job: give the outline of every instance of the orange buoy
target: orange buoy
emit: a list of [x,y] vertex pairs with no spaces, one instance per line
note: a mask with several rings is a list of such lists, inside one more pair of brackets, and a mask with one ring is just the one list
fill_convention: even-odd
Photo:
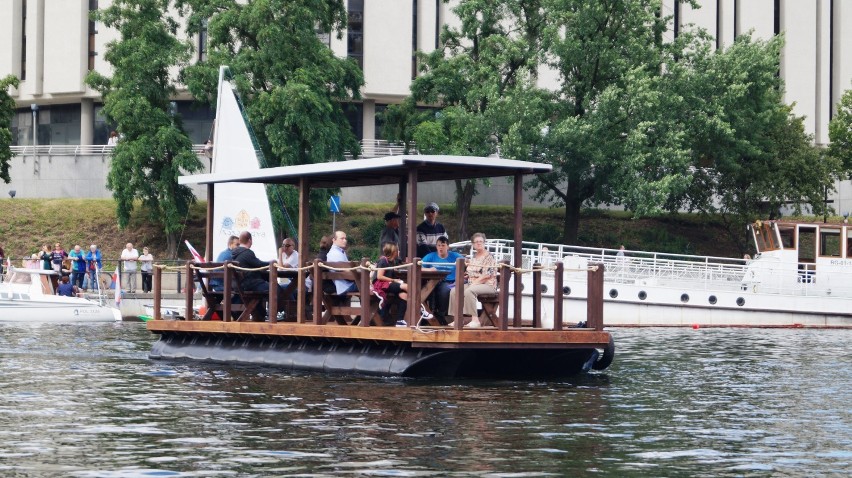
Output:
[[694,323],[693,325],[692,323],[692,328],[696,330],[700,328],[700,325],[696,323]]

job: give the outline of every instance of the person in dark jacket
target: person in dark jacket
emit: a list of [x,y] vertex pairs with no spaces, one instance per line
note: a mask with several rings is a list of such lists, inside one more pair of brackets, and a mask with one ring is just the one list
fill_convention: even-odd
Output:
[[[250,249],[252,244],[252,237],[251,233],[247,231],[243,231],[239,237],[240,244],[231,251],[233,261],[237,263],[239,267],[250,269],[263,267],[267,267],[270,263],[258,259],[254,252]],[[243,276],[240,282],[240,286],[243,291],[268,292],[269,288],[268,275],[268,271],[244,271]],[[280,285],[276,284],[278,289],[278,303],[282,304],[285,298],[284,293],[284,288]],[[261,319],[265,314],[261,306],[252,314],[256,321]]]

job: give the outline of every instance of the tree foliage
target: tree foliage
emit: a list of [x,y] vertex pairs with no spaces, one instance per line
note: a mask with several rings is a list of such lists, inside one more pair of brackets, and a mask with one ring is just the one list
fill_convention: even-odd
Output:
[[[402,116],[410,123],[402,131],[410,131],[421,152],[432,153],[485,156],[495,153],[512,120],[514,91],[535,83],[538,65],[541,61],[544,20],[543,0],[470,0],[461,2],[454,10],[460,21],[458,28],[445,26],[441,34],[441,48],[429,54],[420,55],[421,73],[411,86],[412,100],[442,107],[440,114],[425,117]],[[476,193],[475,180],[456,181],[456,203],[459,213],[460,237],[467,237],[467,223],[472,198]]]
[[442,38],[443,49],[423,57],[424,74],[412,84],[412,99],[443,107],[435,118],[415,124],[412,135],[421,150],[454,154],[489,154],[499,149],[504,156],[552,163],[553,173],[538,176],[526,185],[538,199],[565,210],[562,241],[576,242],[582,206],[621,205],[638,216],[682,209],[722,215],[734,230],[747,221],[784,205],[819,213],[826,207],[821,198],[837,176],[838,162],[821,157],[789,105],[783,104],[783,85],[778,74],[782,37],[760,42],[742,34],[730,48],[716,51],[713,40],[702,30],[682,29],[676,39],[668,28],[673,19],[663,14],[660,0],[508,0],[493,2],[466,0],[455,7],[462,26],[445,29]]
[[842,163],[843,172],[847,179],[852,179],[852,89],[846,90],[837,106],[837,110],[829,125],[829,137],[831,141],[828,152],[829,156]]
[[0,177],[7,185],[11,180],[9,172],[10,168],[10,162],[13,155],[10,148],[12,143],[11,125],[11,121],[15,114],[15,102],[8,93],[8,89],[13,87],[17,88],[19,85],[19,79],[13,75],[9,75],[0,80]]
[[182,127],[180,118],[172,111],[170,101],[176,94],[174,70],[189,60],[190,44],[177,40],[178,22],[168,14],[169,0],[114,0],[111,6],[95,12],[95,18],[119,32],[121,38],[108,44],[104,58],[113,68],[112,78],[92,71],[87,78],[87,83],[103,95],[105,116],[116,124],[121,138],[114,151],[107,184],[117,204],[117,213],[120,227],[126,227],[137,199],[153,220],[161,224],[168,237],[168,253],[176,258],[177,241],[190,204],[195,200],[189,187],[176,184],[179,175],[199,171],[203,166],[192,150],[192,144]]
[[341,0],[271,0],[244,2],[233,0],[178,0],[178,5],[186,7],[191,32],[206,20],[208,32],[208,59],[186,69],[184,75],[188,88],[198,98],[213,98],[220,64],[229,66],[240,94],[245,101],[249,118],[262,147],[273,166],[304,164],[344,159],[344,152],[358,152],[357,138],[353,134],[345,115],[346,103],[360,98],[360,89],[363,85],[363,75],[354,60],[338,58],[317,36],[317,31],[340,31],[346,27],[347,12]]
[[[188,17],[188,32],[195,33],[206,23],[208,34],[207,59],[184,69],[183,79],[194,96],[214,103],[219,66],[228,65],[261,149],[270,167],[343,160],[347,151],[358,155],[360,147],[346,118],[347,105],[358,99],[364,82],[361,70],[353,60],[336,57],[331,49],[320,41],[316,32],[344,31],[348,13],[342,0],[268,0],[247,2],[234,0],[177,0],[177,4]],[[329,190],[312,190],[310,203],[313,217],[324,213]],[[276,193],[285,204],[298,204],[298,196],[293,187],[277,186]],[[273,206],[273,215],[279,230],[284,228],[282,210]]]
[[743,225],[758,218],[774,217],[782,206],[791,207],[797,214],[806,209],[815,214],[824,214],[828,209],[823,197],[833,188],[839,172],[840,162],[821,154],[812,144],[813,138],[804,131],[803,118],[794,116],[792,107],[783,103],[783,84],[778,74],[780,53],[785,38],[779,36],[766,41],[753,39],[748,35],[742,35],[726,50],[693,57],[688,79],[680,84],[678,94],[684,97],[687,115],[682,117],[687,142],[692,154],[692,181],[687,191],[667,204],[669,209],[683,208],[719,216],[744,250]]
[[683,134],[676,113],[683,109],[682,98],[667,94],[678,72],[666,66],[685,56],[688,47],[701,52],[700,37],[685,33],[674,41],[663,41],[669,17],[660,16],[660,2],[651,0],[606,0],[595,2],[576,0],[553,0],[547,2],[547,65],[556,76],[556,89],[539,91],[542,100],[532,104],[513,128],[505,149],[518,159],[531,158],[552,163],[554,172],[530,181],[536,197],[564,209],[563,241],[576,242],[581,206],[597,204],[623,204],[640,215],[657,212],[669,197],[684,190],[690,180],[686,171],[690,156],[683,143]]

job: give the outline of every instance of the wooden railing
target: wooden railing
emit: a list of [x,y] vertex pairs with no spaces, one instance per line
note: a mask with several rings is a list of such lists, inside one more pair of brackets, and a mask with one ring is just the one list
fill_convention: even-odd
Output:
[[[360,307],[346,307],[345,312],[362,317],[357,325],[365,327],[374,325],[375,304],[371,304],[370,279],[371,267],[365,258],[361,261],[349,263],[328,263],[340,269],[347,265],[357,269],[347,276],[336,270],[324,268],[325,264],[317,260],[310,265],[313,284],[313,302],[310,316],[316,325],[324,325],[323,310],[328,294],[323,293],[323,281],[346,277],[358,283],[358,291],[350,296],[359,300]],[[497,330],[508,331],[510,318],[514,329],[522,327],[522,317],[512,317],[508,306],[513,280],[515,285],[521,283],[520,276],[522,272],[533,273],[533,283],[531,328],[542,328],[542,308],[541,279],[544,268],[536,264],[531,271],[513,270],[505,260],[500,262],[494,322]],[[587,272],[587,304],[586,329],[602,330],[604,326],[603,311],[603,281],[605,265],[598,263],[589,265]],[[222,268],[223,288],[220,300],[214,301],[224,321],[232,320],[232,301],[235,296],[234,283],[238,276],[227,261]],[[214,274],[198,273],[206,268],[206,264],[187,262],[185,285],[187,315],[191,317],[195,296],[195,282],[206,280]],[[555,271],[553,310],[554,321],[552,330],[563,330],[563,262],[556,262]],[[276,323],[279,309],[277,280],[279,270],[273,261],[268,266],[269,290],[267,300],[269,323]],[[420,294],[420,287],[409,287],[409,305],[407,318],[408,326],[417,326],[420,320],[420,305],[424,298]],[[154,318],[160,320],[161,286],[162,269],[154,268]],[[418,261],[408,264],[408,284],[421,284],[421,267],[414,267]],[[465,283],[456,280],[456,310],[463,311]],[[458,259],[455,265],[457,278],[464,277],[466,267],[464,259]],[[454,328],[461,331],[464,327],[464,320],[455,320]],[[307,319],[301,310],[296,322],[304,323]],[[299,293],[304,294],[304,284],[300,284]],[[336,304],[327,304],[327,309],[340,306]],[[202,290],[207,290],[206,283]]]

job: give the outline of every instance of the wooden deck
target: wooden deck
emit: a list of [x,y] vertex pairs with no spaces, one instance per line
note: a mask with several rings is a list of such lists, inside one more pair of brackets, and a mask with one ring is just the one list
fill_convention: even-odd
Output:
[[152,320],[147,322],[148,330],[155,333],[174,332],[250,335],[254,336],[283,337],[291,336],[322,339],[369,341],[408,342],[413,347],[465,348],[474,347],[531,348],[573,348],[604,347],[609,341],[610,333],[586,328],[566,329],[559,331],[526,328],[503,331],[488,327],[483,328],[458,330],[448,327],[425,327],[421,328],[397,327],[364,327],[333,325],[317,326],[313,324],[252,322],[192,321]]
[[[603,265],[589,265],[586,327],[568,327],[582,318],[564,316],[561,300],[555,299],[548,315],[555,318],[552,329],[542,328],[541,265],[523,271],[520,247],[512,259],[499,264],[497,293],[483,300],[482,323],[494,326],[468,329],[460,319],[451,326],[421,326],[420,306],[428,308],[427,297],[437,279],[424,272],[416,251],[416,220],[419,216],[418,184],[422,182],[489,177],[514,177],[514,242],[522,243],[522,186],[525,175],[550,172],[551,165],[498,158],[448,156],[400,156],[180,177],[180,184],[207,184],[208,200],[206,255],[209,262],[213,247],[215,184],[233,182],[288,184],[299,187],[298,250],[302,257],[311,257],[309,199],[312,188],[381,184],[398,184],[400,201],[400,249],[407,252],[406,279],[410,289],[404,327],[382,326],[386,321],[376,320],[377,308],[370,292],[370,267],[365,258],[351,264],[302,261],[302,267],[285,271],[268,264],[269,292],[252,312],[231,305],[240,291],[234,288],[236,266],[226,262],[222,270],[223,290],[218,292],[202,287],[207,303],[215,308],[198,321],[192,312],[195,284],[217,274],[208,269],[207,278],[199,272],[206,264],[186,264],[186,319],[175,321],[159,320],[159,269],[154,270],[155,305],[154,320],[147,322],[148,331],[162,335],[151,351],[152,358],[204,360],[272,365],[294,369],[408,376],[441,376],[445,377],[564,376],[592,369],[602,370],[610,364],[615,351],[612,336],[603,330]],[[355,281],[358,295],[341,299],[322,292],[322,282],[335,278]],[[522,274],[533,274],[532,316],[522,317]],[[295,286],[294,294],[278,294],[277,279],[285,273]],[[455,310],[463,310],[465,282],[455,281]],[[558,262],[554,271],[557,296],[562,295],[562,262]],[[462,258],[456,261],[455,277],[464,277],[466,262]],[[312,278],[313,294],[305,294],[307,276]],[[285,320],[278,320],[279,309],[287,311]],[[257,297],[240,297],[245,304]]]

